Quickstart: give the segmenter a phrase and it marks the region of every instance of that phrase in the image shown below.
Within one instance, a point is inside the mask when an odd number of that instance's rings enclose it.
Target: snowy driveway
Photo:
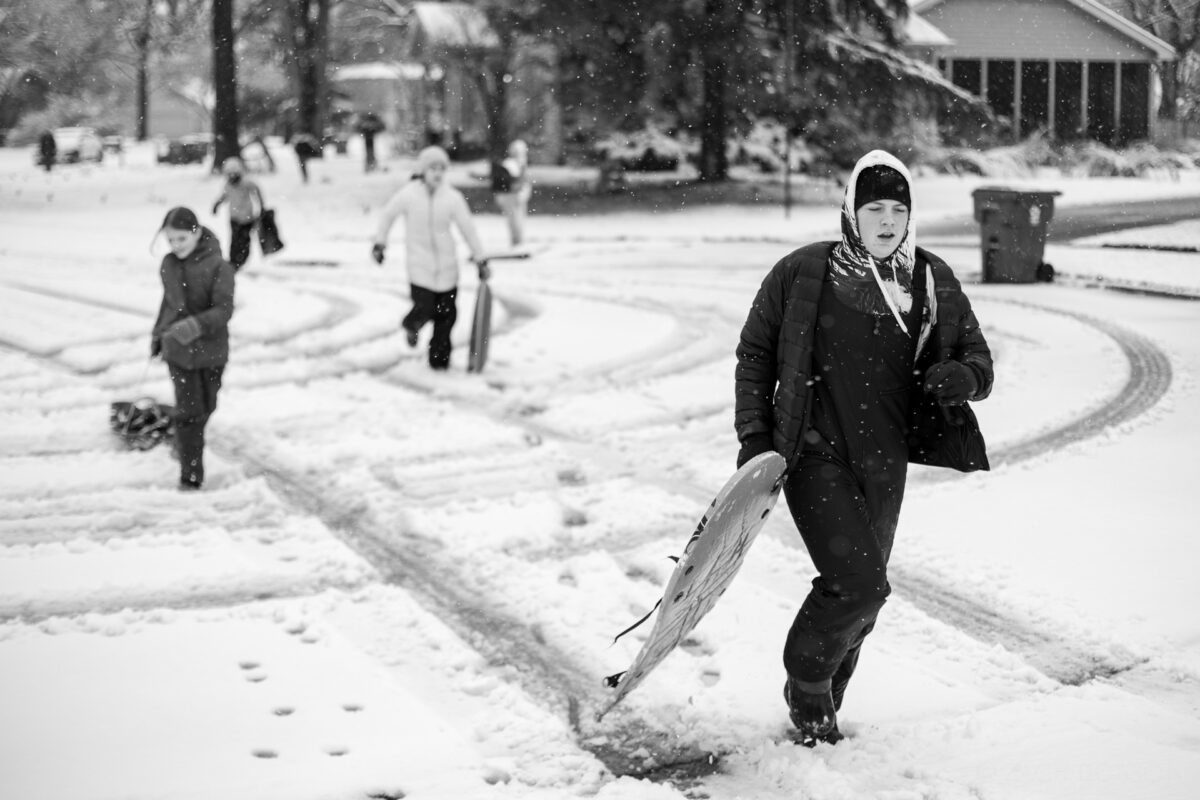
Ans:
[[[331,160],[308,187],[286,173],[262,179],[289,248],[267,265],[256,257],[239,277],[232,360],[211,431],[210,483],[200,495],[178,495],[168,451],[123,452],[107,430],[108,403],[145,394],[170,399],[164,368],[145,359],[159,289],[150,240],[166,207],[182,202],[206,210],[218,187],[199,171],[139,165],[37,174],[9,154],[0,159],[0,375],[0,797],[45,798],[683,797],[686,789],[611,772],[669,777],[671,761],[720,752],[718,770],[699,779],[709,797],[1189,797],[1200,780],[1200,661],[1195,514],[1200,302],[1094,289],[1095,276],[1196,292],[1197,255],[1057,246],[1047,255],[1067,277],[1058,285],[968,287],[997,357],[997,391],[977,409],[994,457],[993,473],[960,477],[914,469],[892,568],[894,588],[843,712],[846,744],[809,751],[786,744],[778,647],[813,573],[785,512],[773,516],[736,584],[691,639],[600,725],[591,718],[604,696],[599,679],[626,666],[640,642],[610,638],[650,608],[701,511],[733,468],[732,377],[736,336],[762,274],[795,244],[835,232],[836,209],[723,209],[532,220],[534,259],[495,262],[496,329],[486,373],[466,374],[464,344],[475,281],[463,278],[453,371],[435,375],[397,331],[408,290],[397,263],[380,270],[366,258],[373,214],[396,180]],[[1185,192],[1188,186],[1094,182],[1063,197]],[[925,242],[970,281],[979,257],[969,241]],[[961,215],[969,185],[930,186],[932,211]],[[500,247],[501,220],[482,216],[484,239]]]

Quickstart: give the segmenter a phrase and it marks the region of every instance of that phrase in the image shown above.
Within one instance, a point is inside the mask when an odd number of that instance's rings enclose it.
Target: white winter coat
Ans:
[[[407,272],[410,283],[433,291],[444,292],[457,286],[459,269],[456,242],[451,230],[452,221],[468,244],[473,259],[478,260],[483,257],[483,248],[466,200],[460,191],[443,183],[432,194],[422,180],[412,180],[392,196],[383,210],[382,217],[374,240],[375,244],[386,245],[389,232],[397,217],[404,215],[406,239],[405,246]]]

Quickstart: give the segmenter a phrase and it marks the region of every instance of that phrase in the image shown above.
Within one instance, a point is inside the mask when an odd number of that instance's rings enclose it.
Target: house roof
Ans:
[[[1121,35],[1152,51],[1160,60],[1173,60],[1178,57],[1174,47],[1141,27],[1131,20],[1118,13],[1098,0],[1060,0],[1058,1],[1072,5]],[[910,5],[910,11],[920,14],[945,3],[950,3],[954,0],[917,0]]]
[[[412,6],[412,17],[408,28],[407,47],[407,57],[419,60],[429,60],[446,55],[470,53],[493,50],[500,46],[499,38],[482,11],[474,6],[461,2],[414,2]]]
[[[332,78],[335,82],[345,80],[416,80],[425,76],[426,70],[422,65],[404,62],[369,62],[363,63],[340,65],[333,68]]]
[[[947,35],[935,26],[917,14],[910,12],[905,23],[905,43],[911,46],[924,47],[943,47],[954,43]]]

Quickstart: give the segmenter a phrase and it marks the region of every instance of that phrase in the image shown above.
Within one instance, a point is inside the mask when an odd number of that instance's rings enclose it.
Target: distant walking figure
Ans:
[[[235,272],[245,264],[250,254],[252,234],[265,206],[260,188],[255,182],[245,177],[245,167],[238,157],[229,157],[223,162],[222,171],[226,178],[226,183],[222,193],[213,204],[212,211],[215,216],[223,203],[228,202],[231,234],[229,261]]]
[[[48,130],[42,133],[39,137],[39,162],[47,172],[51,171],[57,156],[57,146],[52,132]]]
[[[516,139],[509,145],[506,158],[492,166],[491,182],[495,199],[507,221],[511,246],[516,247],[523,243],[525,226],[532,189],[532,184],[528,175],[528,148],[524,140]]]
[[[321,150],[316,138],[306,132],[295,135],[293,147],[296,153],[303,182],[307,183],[309,178],[308,167],[308,161],[321,156]]]
[[[378,115],[371,112],[364,112],[360,118],[357,128],[363,138],[365,154],[364,172],[373,172],[377,166],[375,147],[376,135],[385,129],[385,125]]]

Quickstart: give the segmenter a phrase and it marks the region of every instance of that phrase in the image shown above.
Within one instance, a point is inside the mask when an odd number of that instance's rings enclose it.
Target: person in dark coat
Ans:
[[[293,142],[293,148],[297,156],[303,182],[307,183],[309,178],[308,167],[308,161],[321,157],[321,148],[316,138],[309,133],[301,133],[296,135]]]
[[[180,490],[199,490],[204,482],[203,455],[206,423],[217,407],[217,398],[229,353],[228,325],[234,309],[234,270],[222,256],[218,239],[209,229],[200,225],[194,212],[186,207],[175,207],[168,212],[159,231],[165,235],[171,250],[162,260],[160,271],[164,295],[151,337],[151,357],[161,356],[167,364],[175,393],[176,420],[176,447],[180,463]]]
[[[373,172],[377,167],[375,144],[376,136],[386,128],[385,124],[379,116],[372,112],[364,112],[359,117],[357,128],[363,139],[365,151],[365,172]]]
[[[805,744],[839,741],[837,714],[862,646],[890,592],[887,569],[905,487],[913,415],[927,392],[940,413],[963,412],[963,403],[988,397],[994,380],[990,350],[969,301],[949,267],[935,255],[915,246],[910,175],[902,162],[878,149],[861,158],[848,181],[841,217],[842,239],[801,247],[778,262],[762,282],[739,338],[735,379],[735,426],[740,444],[738,467],[767,450],[779,452],[787,462],[783,494],[818,574],[791,627],[784,645],[785,697],[791,719]]]
[[[39,161],[47,172],[51,171],[57,157],[57,145],[53,133],[48,130],[42,133],[39,137]]]

